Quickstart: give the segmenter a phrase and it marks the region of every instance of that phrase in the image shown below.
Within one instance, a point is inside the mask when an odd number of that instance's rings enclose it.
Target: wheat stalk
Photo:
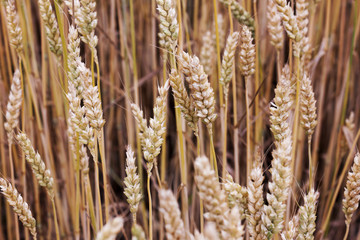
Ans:
[[[131,148],[132,147],[128,146],[126,152],[126,157],[127,155],[126,161],[127,165],[125,170],[126,172],[126,176],[124,180],[125,187],[124,192],[127,198],[127,200],[130,206],[130,210],[133,215],[133,221],[135,225],[136,223],[136,214],[138,210],[139,203],[142,197],[140,186],[140,179],[137,173],[137,169],[135,164],[135,160],[134,153]]]
[[[6,120],[4,124],[4,127],[7,133],[8,140],[9,144],[12,144],[14,136],[14,129],[18,127],[19,121],[19,117],[21,109],[23,98],[21,82],[20,75],[20,71],[17,69],[14,73],[13,79],[12,80],[11,87],[9,95],[9,99],[7,104],[5,116]]]
[[[57,57],[60,57],[62,53],[62,47],[59,29],[57,21],[51,5],[50,0],[40,0],[38,1],[39,5],[39,9],[41,14],[41,17],[44,23],[47,37],[50,49]]]
[[[8,31],[9,31],[10,43],[14,48],[19,55],[23,52],[22,33],[22,31],[19,24],[19,17],[16,10],[15,4],[15,0],[8,0],[6,3],[6,15]]]
[[[116,217],[108,221],[98,233],[96,237],[96,240],[115,240],[118,234],[123,228],[124,222],[123,218],[119,216],[120,217]]]
[[[38,238],[37,237],[36,225],[36,221],[33,217],[30,209],[27,203],[23,200],[22,196],[18,193],[17,189],[14,187],[4,179],[0,177],[0,188],[2,192],[6,198],[10,206],[12,206],[15,212],[16,212],[24,226],[28,228],[31,233],[34,239]]]
[[[30,140],[25,133],[19,133],[16,137],[28,163],[30,164],[34,174],[36,178],[41,186],[45,187],[49,195],[52,200],[54,199],[54,181],[51,175],[51,174],[50,170],[46,169],[45,163],[43,161],[39,153],[35,152]]]

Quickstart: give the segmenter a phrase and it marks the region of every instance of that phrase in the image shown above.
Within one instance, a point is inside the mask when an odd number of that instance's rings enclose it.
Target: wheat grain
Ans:
[[[166,236],[168,240],[175,240],[186,239],[186,232],[184,226],[184,224],[181,218],[181,215],[179,207],[176,199],[171,190],[168,190],[160,189],[159,192],[160,208],[160,212],[163,214],[165,223]]]
[[[314,234],[316,227],[316,214],[317,200],[319,195],[320,194],[313,189],[311,189],[308,193],[304,198],[304,205],[299,208],[299,229],[298,238],[296,239],[303,240],[313,240],[314,238]]]
[[[36,221],[33,217],[30,209],[27,203],[23,200],[22,196],[18,193],[17,189],[14,187],[4,179],[0,177],[0,188],[2,192],[6,198],[10,206],[12,206],[15,212],[16,212],[24,226],[28,228],[31,233],[34,239],[38,238],[37,237],[36,225]]]
[[[232,79],[232,75],[234,66],[234,61],[235,51],[238,44],[240,34],[237,32],[233,32],[228,38],[226,44],[226,45],[223,56],[221,69],[220,80],[220,84],[224,85],[223,89],[225,98],[226,100],[228,97],[229,89],[229,85]]]
[[[345,222],[348,228],[349,228],[351,221],[352,216],[358,207],[360,199],[360,180],[359,182],[360,176],[360,155],[358,152],[354,158],[354,162],[351,169],[348,174],[346,185],[344,192],[344,198],[342,201],[343,207],[343,211],[345,214],[345,218],[346,218]]]
[[[35,152],[30,140],[25,133],[19,133],[16,137],[28,163],[30,164],[34,174],[35,174],[36,178],[41,186],[45,187],[51,199],[55,198],[54,197],[54,181],[51,175],[50,170],[46,169],[46,168],[45,164],[41,158],[40,154]]]
[[[50,50],[58,57],[60,57],[62,53],[62,47],[59,29],[57,21],[51,5],[50,0],[40,0],[38,1],[39,5],[39,9],[41,14],[41,17],[44,23],[48,42],[49,44]]]
[[[8,0],[6,3],[6,13],[7,25],[9,33],[10,39],[10,43],[14,48],[19,55],[23,52],[22,33],[22,31],[19,24],[19,17],[17,11],[16,12],[15,1],[13,0]]]
[[[12,144],[14,136],[14,129],[18,127],[19,121],[19,117],[23,99],[22,89],[20,75],[20,71],[17,69],[14,73],[13,79],[12,80],[11,87],[9,95],[9,99],[7,104],[5,116],[6,120],[4,124],[4,127],[7,133],[8,141],[9,144]]]
[[[140,184],[140,179],[137,173],[137,169],[135,165],[135,160],[134,153],[131,148],[132,147],[128,146],[126,152],[126,157],[127,155],[126,161],[127,165],[125,170],[126,172],[126,176],[124,180],[125,187],[126,186],[123,193],[127,196],[127,200],[130,206],[130,210],[133,215],[133,222],[136,223],[136,213],[138,210],[139,203],[142,197],[141,193]]]
[[[118,216],[120,217],[116,217],[108,221],[98,233],[96,237],[96,240],[115,240],[118,234],[123,228],[124,221],[122,217]]]

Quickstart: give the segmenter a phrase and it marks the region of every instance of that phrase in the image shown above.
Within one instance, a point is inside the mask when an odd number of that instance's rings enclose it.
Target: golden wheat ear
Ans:
[[[37,237],[36,224],[36,220],[33,218],[32,213],[27,203],[24,201],[22,197],[14,186],[13,186],[4,179],[0,177],[0,188],[3,194],[6,198],[9,205],[13,207],[14,210],[17,214],[20,220],[26,228],[28,228],[34,239],[38,238]]]
[[[15,1],[13,0],[9,0],[5,3],[6,5],[6,13],[7,25],[9,33],[10,39],[10,43],[14,48],[19,56],[23,51],[24,50],[22,40],[23,40],[22,35],[22,31],[19,24],[19,17],[17,11],[16,12]]]
[[[120,217],[116,217],[108,221],[98,233],[96,237],[96,240],[115,240],[118,234],[123,228],[124,223],[124,219],[123,218],[119,216]]]

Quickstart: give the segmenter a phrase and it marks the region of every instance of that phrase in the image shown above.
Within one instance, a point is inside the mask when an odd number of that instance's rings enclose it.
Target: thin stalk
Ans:
[[[151,171],[148,171],[147,182],[147,191],[148,195],[149,209],[149,240],[151,240],[153,239],[152,222],[152,205],[151,192],[150,185]]]
[[[89,175],[90,174],[86,173],[84,175],[86,187],[86,193],[87,203],[89,210],[89,214],[91,222],[91,224],[93,228],[95,234],[96,234],[98,230],[96,222],[96,219],[94,207],[92,196],[92,192],[91,187],[89,180]]]
[[[105,152],[104,135],[104,131],[105,130],[101,129],[101,136],[99,140],[100,160],[101,158],[102,170],[103,177],[104,193],[105,211],[105,217],[106,223],[109,219],[109,199],[108,192],[107,173],[106,161]]]
[[[95,156],[93,156],[94,164],[95,183],[96,200],[97,214],[97,224],[99,224],[99,229],[101,229],[103,225],[102,208],[99,181],[99,175],[98,160],[97,137],[96,135],[98,134],[95,134]]]
[[[9,149],[9,153],[10,169],[11,179],[11,183],[15,188],[15,184],[14,167],[12,155],[12,143],[11,143],[8,145]],[[16,213],[14,213],[15,227],[15,235],[17,240],[21,239],[20,238],[19,230],[19,226]]]
[[[247,175],[245,176],[250,176],[251,166],[252,166],[251,155],[251,129],[250,114],[249,95],[249,88],[248,83],[251,77],[247,76],[245,78],[245,94],[246,114],[246,147],[247,151],[246,152],[247,174]],[[248,177],[246,178],[249,179]]]
[[[56,239],[59,240],[60,240],[60,236],[58,223],[57,216],[56,208],[54,199],[51,199],[53,211],[54,222],[56,234]]]
[[[348,237],[350,225],[348,224],[346,224],[346,230],[343,240],[346,240]]]
[[[212,129],[209,130],[210,140],[210,149],[211,163],[212,167],[215,171],[215,172],[217,179],[219,175],[218,174],[218,170],[216,156],[214,144],[213,140],[213,136]]]
[[[80,237],[80,226],[79,222],[80,210],[80,163],[79,144],[79,137],[77,132],[76,135],[76,150],[75,169],[76,192],[75,199],[75,219],[74,230],[76,239],[79,239]]]
[[[227,121],[228,101],[228,97],[225,97],[224,115],[224,123],[223,140],[223,154],[222,159],[223,157],[222,166],[223,164],[222,172],[222,176],[224,180],[225,178],[227,162]]]
[[[161,167],[160,171],[161,180],[164,181],[165,181],[166,171],[166,144],[167,126],[166,128],[167,123],[167,118],[164,124],[165,129],[166,129],[164,135],[163,133],[163,138],[164,140],[162,145],[161,160]],[[164,53],[163,68],[163,82],[165,82],[167,77],[167,70],[166,65],[167,57],[167,53]],[[156,81],[154,81],[154,89],[158,89],[156,87]],[[154,99],[156,98],[156,94],[154,94]]]
[[[313,173],[313,167],[311,151],[311,136],[308,136],[308,150],[309,166],[309,188],[310,190],[313,189],[314,182]]]
[[[217,60],[217,64],[218,76],[220,76],[221,70],[221,65],[220,48],[219,31],[218,27],[217,12],[217,1],[215,0],[213,0],[214,10],[215,31],[216,35],[216,42]],[[223,104],[223,89],[221,84],[219,84],[219,92],[220,106],[224,105]]]

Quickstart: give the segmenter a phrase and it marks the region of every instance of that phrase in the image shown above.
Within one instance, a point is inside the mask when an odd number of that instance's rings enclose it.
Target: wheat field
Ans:
[[[18,240],[23,239],[106,239],[233,240],[237,239],[266,240],[360,239],[360,212],[357,208],[360,200],[360,57],[360,0],[0,0],[0,239]]]

